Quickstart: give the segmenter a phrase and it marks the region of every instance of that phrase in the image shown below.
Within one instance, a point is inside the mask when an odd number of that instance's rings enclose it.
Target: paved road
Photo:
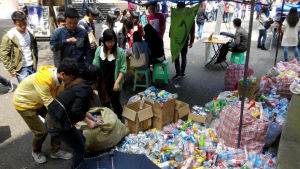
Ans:
[[[48,136],[43,148],[43,152],[48,156],[48,163],[41,165],[37,165],[33,160],[31,156],[31,144],[32,134],[29,129],[13,107],[12,102],[13,93],[6,93],[7,89],[0,84],[0,168],[7,169],[34,168],[43,168],[47,169],[60,168],[70,168],[71,160],[54,160],[49,158],[50,147],[49,138]],[[192,106],[196,104],[203,105],[224,90],[224,79],[225,71],[221,69],[217,66],[213,66],[208,69],[204,67],[204,57],[205,49],[201,39],[195,42],[194,46],[190,49],[189,49],[187,61],[186,77],[175,81],[170,81],[167,86],[160,82],[153,84],[157,87],[172,92],[177,92],[179,95],[179,99],[188,103]],[[258,27],[255,21],[251,44],[250,62],[249,66],[254,69],[256,75],[264,75],[273,65],[275,53],[275,48],[271,51],[264,51],[256,49],[256,40],[259,32],[254,28]],[[49,42],[39,42],[39,66],[48,65],[53,65],[52,53],[49,48]],[[121,94],[121,102],[124,106],[127,102],[128,98],[142,90],[142,88],[135,92],[132,91],[132,76],[128,74],[127,77],[127,84],[124,91]],[[170,71],[171,77],[175,75],[175,70],[170,58],[169,38],[165,35],[164,40],[166,51],[167,60],[169,61]],[[2,38],[3,33],[13,26],[11,20],[0,20],[0,38]],[[207,38],[214,30],[215,23],[206,23],[204,29],[204,38]],[[0,66],[0,74],[5,77],[13,80],[14,84],[17,85],[17,80],[10,77],[7,71],[4,70],[3,66]],[[229,25],[221,24],[222,31],[228,31]],[[241,25],[247,29],[248,29],[248,23]],[[282,56],[282,51],[280,50],[278,56]],[[96,24],[97,29],[102,25]],[[231,30],[232,34],[234,31],[231,24]],[[180,87],[176,89],[175,85],[179,85]],[[63,148],[68,149],[65,145]],[[166,35],[168,35],[168,31],[167,29]]]

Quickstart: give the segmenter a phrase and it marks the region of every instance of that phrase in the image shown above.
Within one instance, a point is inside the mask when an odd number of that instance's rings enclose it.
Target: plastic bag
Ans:
[[[101,118],[102,116],[103,123],[101,124],[97,127],[96,128],[83,130],[83,135],[85,136],[86,140],[86,151],[89,152],[105,151],[113,147],[119,143],[122,139],[124,137],[129,134],[129,129],[120,121],[115,113],[111,110],[107,108],[103,107],[104,108],[97,107],[93,108],[92,107],[89,111],[91,114],[96,113],[101,113]],[[82,122],[78,123],[78,128],[82,127],[79,125],[86,125]]]
[[[137,94],[133,96],[129,99],[127,104],[134,103],[134,102],[138,102],[141,98],[139,94]]]
[[[282,130],[282,126],[278,124],[275,122],[271,122],[267,132],[265,147],[269,147],[275,142],[277,138],[280,134]]]
[[[290,86],[290,91],[295,94],[300,94],[300,78],[296,78]]]

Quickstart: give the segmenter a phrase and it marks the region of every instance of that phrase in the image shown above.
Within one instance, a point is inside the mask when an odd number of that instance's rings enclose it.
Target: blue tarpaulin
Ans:
[[[283,10],[284,18],[286,16],[292,7],[296,7],[299,14],[300,14],[300,4],[295,5],[291,4],[284,4]],[[276,16],[280,16],[281,11],[282,7],[283,6],[280,6],[276,8]]]
[[[85,159],[80,165],[77,169],[161,169],[143,154],[130,154],[117,151],[113,151],[115,152],[110,153],[100,156],[92,158]]]

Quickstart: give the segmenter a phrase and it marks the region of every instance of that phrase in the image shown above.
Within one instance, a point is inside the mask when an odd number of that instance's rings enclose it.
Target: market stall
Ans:
[[[285,121],[291,94],[299,92],[299,72],[300,66],[296,61],[290,62],[279,62],[273,70],[268,72],[266,76],[262,77],[254,77],[248,67],[251,42],[251,37],[248,41],[248,47],[245,64],[242,66],[243,70],[239,76],[234,76],[234,80],[230,80],[231,90],[220,93],[218,97],[204,105],[195,105],[191,106],[187,103],[182,102],[177,94],[151,87],[132,97],[124,108],[123,115],[125,119],[125,124],[129,129],[131,134],[127,135],[124,141],[117,145],[114,150],[118,152],[130,154],[141,154],[145,155],[160,168],[224,168],[276,168],[276,158],[274,154],[262,150],[273,144],[280,134]],[[253,14],[255,1],[252,0],[249,30],[249,38],[252,34]]]

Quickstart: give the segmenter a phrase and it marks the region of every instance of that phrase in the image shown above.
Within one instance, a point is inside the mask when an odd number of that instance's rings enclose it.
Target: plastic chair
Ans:
[[[158,63],[154,65],[153,77],[152,82],[154,82],[158,79],[160,79],[164,80],[165,83],[168,84],[168,80],[170,79],[169,74],[169,65],[167,61],[162,62],[164,63]]]
[[[149,79],[149,69],[139,70],[137,70],[139,69],[135,70],[134,81],[133,91],[137,90],[136,89],[136,87],[143,87],[148,88],[150,84]],[[138,74],[144,74],[146,79],[146,83],[144,84],[136,84]]]
[[[233,62],[238,65],[239,64],[244,64],[244,53],[240,53],[232,52],[231,58],[229,64],[231,64]]]

